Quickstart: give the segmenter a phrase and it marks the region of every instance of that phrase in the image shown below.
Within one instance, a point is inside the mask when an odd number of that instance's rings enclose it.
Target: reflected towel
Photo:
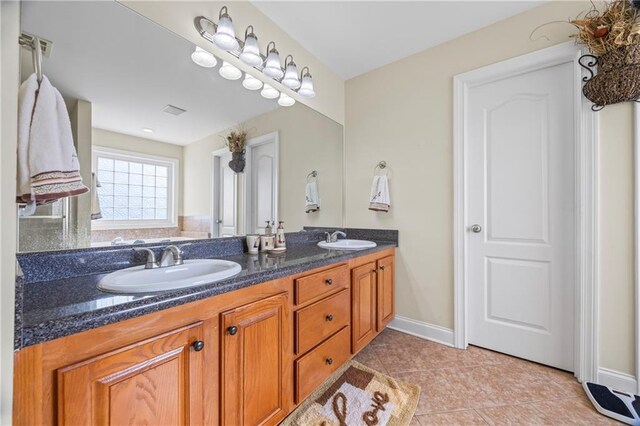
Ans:
[[[384,175],[380,176],[375,176],[372,183],[370,199],[369,209],[375,211],[388,212],[390,207],[390,197],[388,184],[388,180],[387,176]]]
[[[73,140],[70,122],[65,103],[59,91],[52,86],[45,75],[39,84],[35,75],[34,73],[20,86],[19,97],[17,202],[34,202],[41,204],[52,202],[64,197],[85,193],[90,190],[83,184],[79,171],[79,164]]]
[[[305,209],[305,213],[315,212],[320,209],[320,201],[318,187],[317,182],[310,182],[306,184]]]
[[[101,185],[97,178],[96,173],[92,173],[91,192],[91,220],[96,220],[102,218],[101,208],[97,188],[101,187]]]

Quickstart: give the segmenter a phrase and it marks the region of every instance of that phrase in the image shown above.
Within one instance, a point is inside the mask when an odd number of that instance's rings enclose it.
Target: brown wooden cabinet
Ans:
[[[286,393],[289,388],[285,383],[284,367],[286,355],[283,349],[288,338],[285,314],[287,296],[282,294],[252,303],[221,314],[221,409],[220,424],[229,425],[254,425],[275,424],[284,418],[288,411],[288,397]]]
[[[203,324],[199,322],[78,363],[58,370],[57,375],[58,425],[79,425],[170,424],[175,425],[200,424],[204,423],[203,410]]]
[[[394,308],[395,302],[394,296],[395,278],[395,265],[394,256],[387,256],[377,261],[377,310],[377,314],[376,331],[380,333],[393,318],[395,310]]]
[[[352,353],[356,353],[369,343],[376,336],[376,284],[377,266],[375,262],[370,262],[352,269],[351,289],[352,291]]]

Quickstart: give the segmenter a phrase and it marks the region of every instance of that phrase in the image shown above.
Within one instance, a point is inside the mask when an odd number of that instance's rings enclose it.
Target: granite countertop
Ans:
[[[234,261],[241,265],[242,271],[234,277],[207,285],[150,294],[112,294],[98,290],[96,286],[105,273],[99,273],[34,282],[18,279],[17,289],[16,324],[15,349],[18,349],[128,319],[159,311],[164,309],[239,289],[383,250],[397,246],[397,242],[378,241],[377,248],[357,251],[342,251],[321,249],[315,242],[304,241],[289,247],[286,253],[279,255],[253,255],[236,253],[226,256],[199,255],[189,258],[219,258]]]

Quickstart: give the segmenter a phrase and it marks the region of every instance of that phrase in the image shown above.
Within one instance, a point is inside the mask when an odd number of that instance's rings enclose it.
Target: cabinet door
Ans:
[[[221,371],[221,425],[252,425],[275,424],[284,417],[287,411],[287,399],[284,374],[283,370],[285,361],[284,345],[288,330],[285,320],[286,295],[282,294],[240,307],[222,314]]]
[[[352,270],[352,353],[356,353],[371,341],[375,337],[376,317],[376,280],[377,266],[375,262],[370,262]]]
[[[202,349],[203,323],[196,323],[62,369],[58,370],[58,423],[62,425],[119,425],[134,424],[177,425],[203,424],[203,377],[204,353]]]
[[[387,256],[377,261],[378,270],[377,277],[377,321],[376,326],[377,332],[381,332],[394,317],[394,287],[395,267],[394,256]]]

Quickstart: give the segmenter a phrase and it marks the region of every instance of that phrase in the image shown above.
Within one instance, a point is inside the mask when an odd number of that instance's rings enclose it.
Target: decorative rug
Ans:
[[[319,388],[311,395],[291,414],[280,424],[286,426],[357,426],[361,425],[374,426],[406,426],[410,424],[419,399],[420,389],[418,385],[403,383],[354,361],[349,361],[337,371]]]

